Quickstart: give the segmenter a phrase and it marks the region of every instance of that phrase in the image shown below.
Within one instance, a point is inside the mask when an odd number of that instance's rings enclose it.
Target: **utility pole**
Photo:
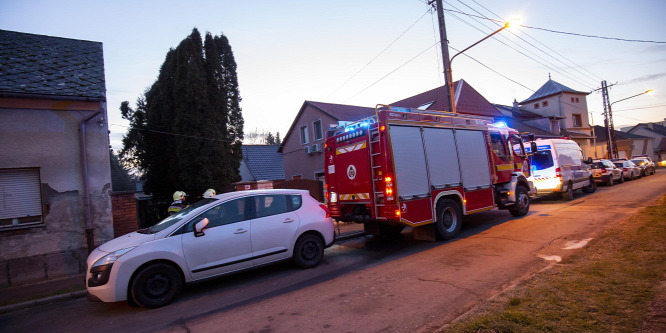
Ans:
[[[604,120],[605,128],[607,136],[607,150],[608,158],[612,159],[617,157],[617,147],[614,128],[612,117],[611,102],[610,104],[608,93],[608,87],[605,80],[601,82],[602,97],[604,109]]]
[[[443,63],[445,84],[447,85],[447,102],[449,111],[456,113],[454,98],[455,98],[452,77],[451,63],[450,62],[448,47],[448,42],[445,25],[444,17],[442,0],[435,0],[436,4],[436,9],[438,16],[439,27],[440,35],[440,39]],[[432,4],[432,0],[430,3]]]

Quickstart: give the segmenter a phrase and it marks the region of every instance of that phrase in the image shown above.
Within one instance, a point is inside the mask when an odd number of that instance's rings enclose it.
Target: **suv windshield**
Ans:
[[[555,165],[554,164],[552,157],[551,151],[548,150],[544,151],[538,151],[534,154],[529,157],[531,163],[537,170],[541,170],[549,168]]]
[[[647,163],[647,161],[642,159],[634,159],[630,161],[637,165],[646,165]]]
[[[606,166],[602,163],[604,162],[595,162],[590,165],[591,169],[599,169],[606,168]]]
[[[166,218],[153,226],[146,229],[142,229],[145,233],[149,233],[151,234],[159,232],[179,222],[187,215],[194,210],[198,208],[218,200],[213,198],[207,198],[199,201],[189,206],[177,213]]]

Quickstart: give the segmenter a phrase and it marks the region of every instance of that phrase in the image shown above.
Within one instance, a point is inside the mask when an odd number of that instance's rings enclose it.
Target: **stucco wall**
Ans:
[[[323,152],[308,154],[304,152],[305,145],[301,144],[300,127],[307,124],[310,139],[308,145],[312,145],[318,142],[323,147],[325,140],[326,132],[330,124],[337,124],[337,120],[318,110],[308,104],[296,121],[292,132],[285,142],[282,150],[285,170],[285,176],[286,180],[293,179],[294,176],[300,175],[304,179],[315,179],[315,173],[324,171],[324,156]],[[320,119],[322,120],[323,136],[322,140],[315,140],[313,122]]]
[[[113,238],[113,226],[110,195],[110,173],[108,131],[104,110],[99,102],[78,103],[79,110],[89,107],[89,111],[67,111],[67,102],[53,102],[53,107],[45,109],[15,108],[1,108],[8,103],[0,103],[0,169],[25,168],[39,168],[41,187],[43,226],[11,230],[0,230],[0,269],[10,273],[0,284],[16,284],[83,272],[86,256],[86,246],[82,167],[80,154],[79,121],[102,109],[102,114],[89,121],[86,128],[87,152],[91,205],[91,219],[93,223],[96,246]]]

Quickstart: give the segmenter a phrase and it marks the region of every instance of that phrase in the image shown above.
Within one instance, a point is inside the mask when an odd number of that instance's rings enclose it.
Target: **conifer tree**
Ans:
[[[241,141],[243,137],[243,123],[235,60],[227,38],[223,35],[213,36],[208,32],[203,40],[197,28],[175,48],[168,51],[156,81],[137,102],[137,109],[131,109],[128,102],[121,103],[121,111],[124,118],[130,120],[130,128],[123,140],[121,155],[126,162],[130,162],[142,171],[146,184],[145,188],[159,200],[168,201],[175,190],[184,191],[195,198],[209,188],[213,188],[219,193],[231,190],[231,184],[240,180],[239,169],[241,157]]]

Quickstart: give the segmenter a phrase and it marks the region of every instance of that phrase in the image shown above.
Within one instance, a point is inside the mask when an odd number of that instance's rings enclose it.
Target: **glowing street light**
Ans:
[[[448,107],[451,112],[456,113],[455,103],[453,102],[454,96],[454,91],[452,77],[451,63],[454,58],[460,54],[477,45],[490,37],[507,28],[513,27],[518,20],[519,19],[513,19],[506,22],[504,26],[482,39],[454,55],[449,61],[448,41],[446,33],[443,10],[442,0],[436,0],[436,8],[438,16],[442,54],[445,72],[445,82],[448,86],[447,93],[447,101]]]
[[[640,96],[644,94],[650,94],[654,93],[654,90],[648,90],[646,91],[632,96],[613,102],[609,104],[612,105],[618,102],[622,101],[636,97]]]

